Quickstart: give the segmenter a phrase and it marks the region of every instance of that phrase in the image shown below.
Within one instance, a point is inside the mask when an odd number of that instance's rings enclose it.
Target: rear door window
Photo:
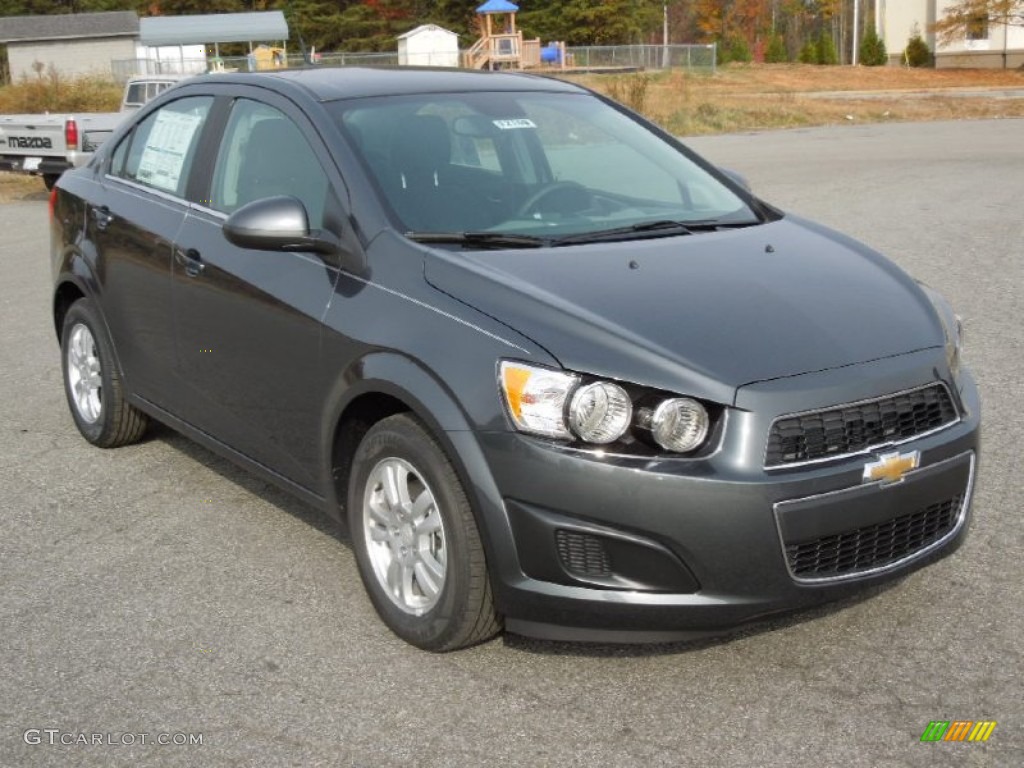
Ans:
[[[183,198],[202,130],[213,102],[212,96],[182,98],[170,103],[145,118],[125,140],[129,144],[123,167],[112,169],[121,177]],[[123,150],[119,145],[114,154],[118,159]]]

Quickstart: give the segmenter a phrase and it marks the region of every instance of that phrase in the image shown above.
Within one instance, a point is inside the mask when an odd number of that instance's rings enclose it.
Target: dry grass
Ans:
[[[28,200],[46,200],[48,195],[41,177],[0,172],[0,203]]]
[[[793,64],[789,65],[729,65],[713,75],[687,74],[680,71],[612,76],[593,75],[570,77],[625,102],[676,134],[692,135],[855,122],[913,121],[1024,116],[1024,99],[998,99],[954,96],[957,89],[1024,88],[1024,72],[1017,70],[942,70],[897,68],[829,67]],[[870,97],[856,98],[850,91],[870,91]]]
[[[14,83],[0,87],[0,114],[59,112],[110,112],[118,110],[122,97],[123,87],[108,77],[98,76],[85,76],[69,79],[52,69],[29,77],[24,77]]]
[[[867,90],[888,90],[957,87],[1024,87],[1024,73],[1019,70],[976,69],[970,70],[942,69],[918,69],[899,67],[871,67],[821,66],[798,64],[775,64],[769,65],[731,64],[719,69],[715,76],[703,78],[714,81],[714,89],[718,92],[780,91],[794,92],[809,91]]]

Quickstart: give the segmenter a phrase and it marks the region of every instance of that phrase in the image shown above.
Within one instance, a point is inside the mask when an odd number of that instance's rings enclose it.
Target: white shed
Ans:
[[[398,63],[402,66],[428,66],[459,67],[458,35],[435,24],[426,24],[415,28],[398,37]]]

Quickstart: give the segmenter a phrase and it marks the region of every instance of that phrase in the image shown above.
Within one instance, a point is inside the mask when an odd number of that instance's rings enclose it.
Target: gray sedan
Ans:
[[[400,636],[425,650],[450,650],[488,639],[501,629],[544,638],[645,642],[719,632],[769,614],[826,601],[907,572],[955,550],[966,534],[977,463],[981,407],[973,378],[961,362],[961,322],[942,298],[869,248],[819,225],[784,214],[644,119],[580,86],[522,75],[420,70],[322,70],[215,76],[182,83],[142,109],[107,142],[88,167],[65,174],[52,195],[53,311],[71,414],[85,439],[105,449],[138,441],[156,418],[322,509],[348,528],[366,589],[383,620]]]

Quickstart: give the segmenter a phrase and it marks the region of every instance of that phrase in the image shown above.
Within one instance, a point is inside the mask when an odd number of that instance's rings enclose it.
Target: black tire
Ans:
[[[360,574],[369,597],[384,623],[398,636],[417,647],[432,651],[449,651],[483,642],[498,633],[502,625],[495,611],[485,557],[474,515],[460,480],[442,448],[418,421],[404,413],[381,420],[368,431],[355,453],[348,488],[348,522]],[[407,468],[406,498],[423,501],[425,491],[431,501],[422,517],[417,518],[416,505],[409,504],[404,522],[396,518],[396,529],[382,523],[378,513],[369,512],[363,502],[388,506],[381,478],[394,467]],[[432,595],[420,585],[424,583],[413,566],[406,565],[398,551],[403,539],[412,558],[422,557],[427,538],[416,530],[428,517],[435,521],[428,528],[438,525],[432,515],[438,515],[441,525],[430,537],[428,549],[437,564],[444,560],[442,584]],[[421,608],[411,607],[402,595],[390,596],[385,575],[378,576],[378,570],[392,571],[381,564],[388,561],[403,574],[412,573],[408,594],[425,603]],[[372,541],[370,528],[387,541]],[[428,570],[426,583],[436,579],[437,574]],[[395,592],[405,592],[405,579]],[[399,534],[397,525],[404,525],[408,530]]]
[[[54,186],[59,179],[61,174],[43,174],[42,178],[45,186],[47,190],[52,190]]]
[[[61,353],[64,387],[70,410],[78,430],[89,443],[104,448],[113,448],[136,442],[141,439],[148,425],[148,417],[128,403],[124,396],[123,384],[116,364],[111,342],[92,302],[84,297],[71,305],[64,319],[61,337]],[[86,377],[81,366],[72,363],[72,357],[81,360],[84,356],[99,366],[99,390],[83,404],[75,395],[75,382]],[[71,344],[79,344],[78,350],[88,349],[87,355],[71,354]]]

